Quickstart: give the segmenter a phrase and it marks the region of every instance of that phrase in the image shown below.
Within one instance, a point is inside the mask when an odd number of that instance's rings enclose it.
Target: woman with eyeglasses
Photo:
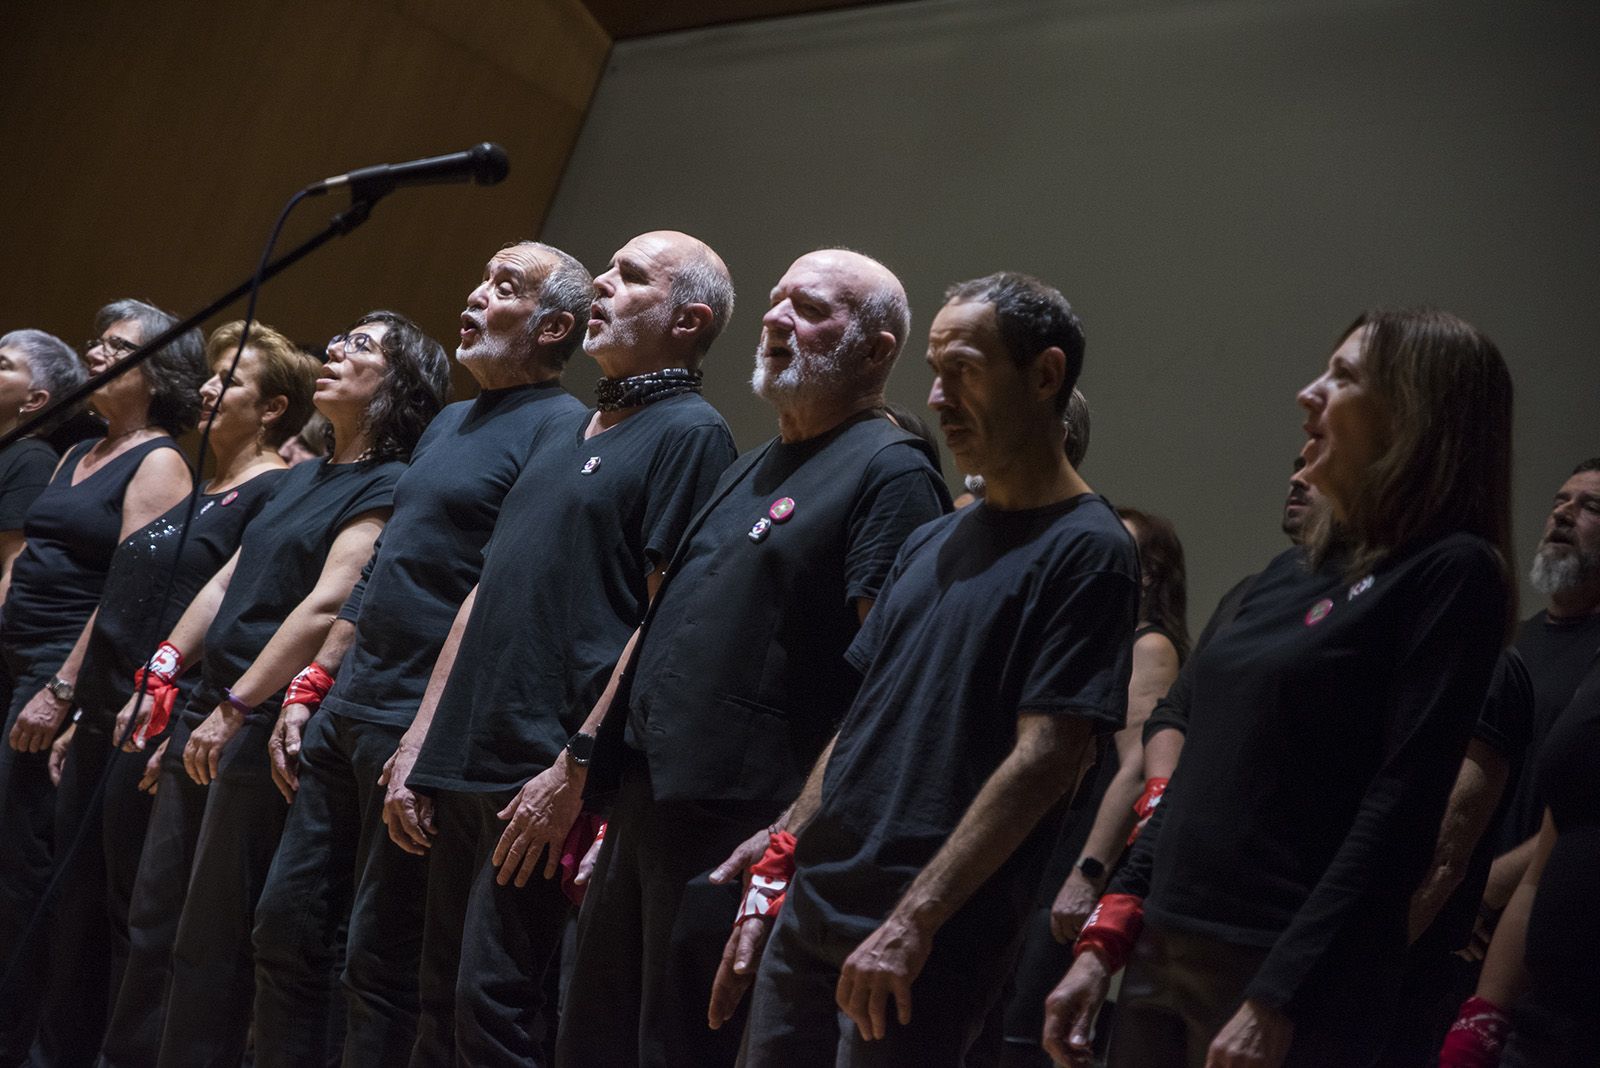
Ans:
[[[58,674],[75,683],[76,723],[56,742],[52,771],[60,774],[56,800],[57,878],[47,935],[50,955],[44,1006],[33,1047],[36,1064],[91,1064],[127,953],[127,910],[153,799],[137,789],[147,769],[145,755],[117,752],[113,728],[116,713],[135,690],[134,674],[195,595],[235,552],[245,529],[260,511],[287,467],[276,451],[308,417],[320,363],[272,328],[255,325],[229,378],[244,324],[236,321],[214,330],[205,348],[213,373],[199,391],[213,477],[116,547],[93,622]],[[185,696],[192,687],[187,678],[178,685]]]
[[[173,437],[193,427],[200,409],[197,389],[205,374],[200,332],[191,330],[164,346],[139,367],[100,387],[89,402],[106,424],[104,436],[78,444],[65,454],[24,520],[24,547],[13,565],[0,628],[0,645],[14,684],[3,738],[0,742],[0,942],[0,973],[12,977],[0,994],[0,1064],[25,1057],[35,1024],[43,943],[35,916],[52,869],[54,799],[47,766],[50,746],[65,725],[75,697],[72,681],[59,673],[95,609],[116,544],[182,499],[190,487],[190,469]],[[100,309],[85,359],[92,374],[105,370],[177,321],[169,314],[136,300],[119,300]]]
[[[450,384],[443,349],[407,319],[392,312],[372,312],[331,341],[312,401],[330,423],[334,445],[330,457],[290,468],[244,535],[236,553],[197,595],[143,672],[149,699],[131,698],[119,714],[116,735],[137,751],[142,729],[185,671],[198,664],[200,681],[175,718],[157,780],[157,797],[130,904],[130,957],[101,1050],[107,1065],[237,1064],[243,1053],[251,1003],[253,964],[250,938],[253,909],[283,827],[287,807],[272,781],[266,745],[289,683],[315,656],[366,562],[391,509],[395,484],[424,428],[443,405]]]
[[[1448,797],[1516,613],[1508,570],[1512,384],[1497,347],[1468,323],[1433,309],[1369,311],[1344,332],[1323,374],[1298,394],[1306,413],[1303,478],[1321,494],[1304,528],[1303,549],[1279,555],[1254,581],[1231,622],[1195,655],[1184,753],[1158,808],[1077,941],[1075,962],[1046,1003],[1045,1046],[1061,1063],[1088,1063],[1091,1025],[1113,973],[1127,962],[1107,1064],[1115,1068],[1205,1064],[1211,1068],[1364,1068],[1380,1057],[1405,968],[1412,894],[1429,868]]]

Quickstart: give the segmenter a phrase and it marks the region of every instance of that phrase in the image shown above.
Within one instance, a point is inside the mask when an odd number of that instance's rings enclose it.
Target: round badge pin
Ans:
[[[1360,580],[1351,587],[1347,594],[1347,600],[1353,600],[1358,596],[1365,592],[1373,586],[1375,580],[1373,575],[1369,574]]]
[[[220,505],[224,507],[229,505],[238,498],[239,494],[237,490],[229,492],[220,502]]]
[[[762,517],[755,522],[748,533],[749,539],[755,543],[759,543],[767,537],[772,527],[772,520],[766,517]]]
[[[1334,603],[1331,599],[1324,598],[1311,607],[1304,618],[1305,626],[1313,626],[1319,623],[1331,613]]]
[[[783,497],[771,504],[768,514],[772,521],[776,523],[783,523],[791,517],[795,509],[795,501],[789,497]]]
[[[580,473],[584,475],[589,475],[598,470],[601,465],[601,458],[598,456],[591,456],[582,466]]]

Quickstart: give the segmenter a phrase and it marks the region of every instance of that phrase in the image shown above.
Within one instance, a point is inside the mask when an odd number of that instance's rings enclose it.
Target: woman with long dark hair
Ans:
[[[1243,598],[1234,620],[1196,655],[1188,735],[1167,795],[1077,942],[1075,963],[1047,1002],[1045,1046],[1063,1062],[1088,1058],[1090,1025],[1113,973],[1131,954],[1110,1051],[1111,1066],[1364,1066],[1378,1056],[1405,959],[1410,898],[1429,866],[1443,810],[1516,610],[1508,573],[1511,381],[1497,348],[1469,324],[1440,311],[1421,309],[1365,313],[1343,336],[1323,373],[1297,398],[1307,413],[1304,478],[1323,498],[1308,524],[1305,553],[1284,553],[1267,566]]]
[[[157,798],[129,912],[130,956],[101,1053],[107,1064],[237,1064],[243,1052],[251,1001],[252,962],[250,936],[252,911],[283,826],[286,805],[271,781],[266,744],[290,679],[314,656],[367,559],[390,511],[395,483],[428,421],[442,407],[449,381],[444,351],[407,319],[387,311],[366,315],[327,344],[327,360],[312,399],[334,430],[331,456],[290,468],[243,536],[239,549],[194,599],[143,672],[152,700],[131,699],[119,715],[117,737],[138,732],[190,662],[200,660],[200,681],[175,720],[159,775]]]
[[[53,865],[54,792],[48,773],[49,748],[66,723],[74,698],[73,684],[59,673],[95,609],[115,545],[183,498],[190,484],[190,469],[173,437],[193,427],[200,407],[196,389],[203,378],[203,341],[193,330],[157,350],[144,364],[97,389],[88,403],[106,423],[104,435],[70,448],[28,512],[23,527],[25,545],[14,564],[0,623],[0,643],[13,686],[4,739],[0,739],[0,902],[0,984],[0,1064],[25,1059],[36,1021],[43,943],[36,917]],[[137,300],[120,300],[102,307],[96,317],[96,336],[85,353],[89,372],[100,373],[176,322],[171,315]]]
[[[56,804],[57,880],[48,937],[50,960],[44,1010],[33,1048],[45,1064],[91,1063],[127,953],[127,911],[152,799],[136,789],[146,767],[144,756],[117,752],[112,728],[116,712],[132,694],[134,674],[188,603],[236,550],[244,530],[261,509],[287,466],[275,451],[309,415],[318,362],[272,328],[256,325],[225,393],[222,384],[239,346],[241,321],[214,330],[205,348],[213,375],[198,391],[215,475],[174,506],[123,540],[112,556],[99,605],[85,634],[58,673],[75,684],[76,724],[55,744],[61,760]],[[186,679],[180,685],[185,696],[192,687]]]

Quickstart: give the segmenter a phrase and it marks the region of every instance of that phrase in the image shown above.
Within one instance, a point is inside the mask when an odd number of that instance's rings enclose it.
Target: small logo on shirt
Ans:
[[[749,539],[756,544],[766,539],[771,530],[774,522],[768,517],[762,517],[755,522],[748,533]]]
[[[1347,600],[1353,600],[1358,596],[1370,589],[1374,583],[1374,576],[1369,574],[1350,587],[1347,596]]]
[[[591,456],[582,466],[580,473],[584,475],[589,475],[598,470],[601,464],[601,457],[597,456]]]
[[[1326,618],[1332,611],[1334,603],[1331,599],[1324,598],[1312,606],[1305,615],[1304,622],[1306,626],[1314,626]]]
[[[782,523],[792,516],[795,509],[795,501],[789,497],[783,497],[771,504],[768,514],[772,521],[776,523]]]
[[[203,515],[217,503],[213,500],[211,501],[207,501],[199,510],[198,515]]]

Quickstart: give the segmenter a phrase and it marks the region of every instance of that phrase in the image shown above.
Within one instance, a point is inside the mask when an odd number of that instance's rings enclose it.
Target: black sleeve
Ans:
[[[1257,576],[1251,575],[1235,584],[1223,597],[1202,631],[1187,659],[1166,695],[1157,702],[1143,728],[1142,739],[1145,745],[1160,731],[1170,729],[1186,735],[1188,719],[1188,708],[1193,687],[1192,667],[1199,653],[1211,640],[1217,632],[1233,620],[1245,595],[1253,585]]]
[[[1126,850],[1122,860],[1108,884],[1105,894],[1127,894],[1143,899],[1149,892],[1153,868],[1153,860],[1165,815],[1172,803],[1170,788],[1131,847]],[[1183,770],[1181,760],[1174,777]]]
[[[1365,907],[1385,892],[1409,895],[1427,867],[1448,796],[1500,650],[1508,591],[1496,560],[1486,544],[1443,545],[1420,569],[1413,592],[1393,607],[1411,622],[1407,637],[1399,644],[1397,682],[1388,702],[1381,765],[1366,790],[1349,831],[1334,858],[1245,989],[1244,995],[1285,1011],[1292,1018],[1315,982],[1332,978],[1322,966],[1338,945],[1354,942],[1369,919]]]
[[[1120,571],[1102,570],[1062,575],[1039,602],[1045,617],[1034,627],[1023,626],[1029,644],[1021,651],[1033,666],[1020,692],[1018,712],[1082,715],[1106,730],[1120,729],[1125,722],[1139,594],[1135,580]]]
[[[373,472],[373,476],[355,493],[341,511],[334,528],[339,529],[356,517],[370,511],[392,507],[397,482],[405,467],[404,463],[392,462],[383,465]]]
[[[887,599],[899,575],[903,573],[908,561],[928,539],[927,533],[919,528],[900,548],[876,596],[874,607],[869,613],[845,654],[846,661],[859,672],[864,674],[879,651],[883,640],[882,627],[879,622],[883,616],[876,606]]]
[[[0,530],[22,530],[27,511],[48,483],[55,468],[56,458],[44,447],[31,447],[25,439],[8,451],[12,453],[0,474]]]
[[[860,598],[876,599],[901,547],[916,528],[946,512],[950,506],[948,491],[930,468],[924,464],[919,468],[904,470],[873,486],[859,500],[849,519],[846,561],[846,600],[851,603]]]
[[[1530,740],[1535,700],[1531,678],[1521,656],[1515,648],[1507,648],[1502,653],[1474,732],[1474,737],[1486,743],[1504,757],[1513,768],[1520,767]]]
[[[661,450],[651,467],[652,491],[647,502],[643,526],[646,551],[657,564],[670,560],[688,524],[710,496],[723,472],[736,457],[733,441],[725,426],[720,423],[705,423],[691,428],[676,437]]]

